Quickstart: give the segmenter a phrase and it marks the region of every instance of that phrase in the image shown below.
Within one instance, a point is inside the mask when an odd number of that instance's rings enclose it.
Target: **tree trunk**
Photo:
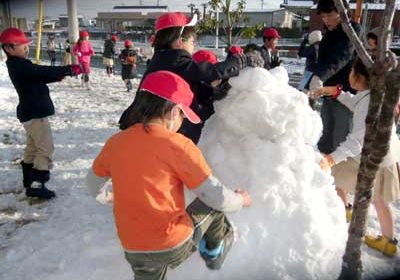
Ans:
[[[343,258],[342,269],[339,279],[361,279],[362,268],[361,255],[361,246],[367,226],[367,216],[372,194],[372,188],[379,166],[389,149],[391,133],[394,121],[394,108],[399,98],[400,82],[400,71],[388,48],[390,36],[389,35],[392,24],[394,13],[395,0],[387,0],[379,41],[379,51],[376,61],[372,63],[371,59],[352,28],[341,0],[335,0],[335,4],[341,17],[343,29],[355,47],[358,55],[370,71],[370,102],[366,122],[366,128],[360,162],[355,193],[353,213],[348,232],[349,234],[346,246],[346,250]]]

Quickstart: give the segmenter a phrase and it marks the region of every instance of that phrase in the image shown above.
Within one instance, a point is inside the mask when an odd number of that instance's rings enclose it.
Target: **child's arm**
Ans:
[[[46,66],[34,64],[30,61],[28,59],[24,66],[24,74],[27,79],[33,82],[44,83],[48,83],[57,82],[61,80],[66,76],[70,76],[77,75],[80,73],[79,69],[70,65],[68,66]]]
[[[94,197],[96,197],[98,194],[100,190],[107,182],[110,178],[111,177],[103,177],[97,176],[94,172],[92,168],[90,168],[85,179],[86,186],[89,193]]]

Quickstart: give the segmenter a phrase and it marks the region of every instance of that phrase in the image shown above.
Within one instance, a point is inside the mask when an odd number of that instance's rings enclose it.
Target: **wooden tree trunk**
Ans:
[[[371,59],[352,28],[341,0],[334,0],[338,11],[341,17],[343,29],[355,47],[358,55],[370,71],[370,101],[366,123],[366,129],[358,174],[352,219],[349,228],[349,234],[345,253],[343,257],[342,269],[339,279],[361,279],[362,270],[361,253],[361,246],[367,226],[367,216],[372,194],[372,188],[379,166],[389,149],[391,132],[393,125],[394,108],[399,98],[400,82],[400,70],[388,49],[389,42],[390,38],[389,33],[392,25],[394,14],[395,0],[387,0],[379,41],[379,52],[376,61],[372,63]]]

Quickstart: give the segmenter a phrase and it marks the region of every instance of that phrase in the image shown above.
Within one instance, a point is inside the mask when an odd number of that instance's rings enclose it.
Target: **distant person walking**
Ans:
[[[64,57],[63,59],[64,65],[70,65],[72,63],[71,46],[69,39],[67,39],[65,43],[65,48]]]
[[[106,67],[106,72],[109,77],[114,73],[114,68],[113,70],[114,64],[114,57],[116,52],[115,49],[115,45],[118,40],[118,39],[117,35],[112,35],[110,39],[105,40],[104,45],[103,59],[103,63]]]
[[[54,34],[49,34],[48,37],[48,39],[46,43],[47,47],[47,52],[50,60],[51,66],[55,66],[56,58],[56,46]]]
[[[133,48],[133,42],[130,40],[126,40],[124,43],[125,49],[120,53],[119,58],[121,61],[121,68],[122,66],[121,72],[122,78],[126,86],[128,92],[132,91],[133,85],[132,87],[131,79],[135,78],[137,70],[136,67],[137,54],[135,50]]]
[[[89,33],[85,30],[80,32],[80,35],[78,41],[75,45],[73,49],[73,54],[77,56],[78,57],[78,61],[81,66],[82,70],[81,83],[82,87],[84,87],[88,90],[92,89],[91,88],[89,83],[90,63],[91,58],[94,54],[94,50],[93,50],[92,46],[88,40],[89,38]]]

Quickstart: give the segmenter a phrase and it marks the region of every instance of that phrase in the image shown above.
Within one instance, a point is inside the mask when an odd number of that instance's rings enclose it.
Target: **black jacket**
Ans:
[[[306,42],[304,41],[303,41],[298,51],[298,56],[301,57],[305,57],[306,59],[306,65],[305,70],[309,71],[314,73],[315,69],[316,69],[318,60],[319,42],[312,45],[306,46]]]
[[[110,59],[114,57],[115,53],[115,44],[111,39],[107,39],[106,41],[105,39],[104,46],[103,57],[108,58]]]
[[[143,80],[147,74],[157,71],[163,70],[170,71],[182,77],[190,86],[194,94],[194,97],[191,106],[192,110],[200,116],[202,123],[196,125],[191,123],[185,119],[179,132],[191,139],[194,143],[198,142],[204,122],[214,113],[212,102],[210,102],[212,91],[203,83],[209,83],[215,80],[224,79],[239,75],[240,66],[236,58],[234,57],[213,65],[207,62],[200,63],[198,64],[192,60],[192,56],[186,51],[181,49],[166,49],[164,50],[157,50],[153,56],[142,79]],[[130,126],[129,107],[120,118],[120,128],[124,129]],[[133,101],[130,107],[135,106]]]
[[[54,114],[54,106],[49,94],[49,89],[46,84],[59,81],[64,77],[68,75],[71,76],[72,72],[71,66],[44,66],[33,64],[30,60],[11,56],[6,61],[10,78],[19,96],[19,103],[17,107],[17,117],[21,123],[33,119],[46,117]]]
[[[334,86],[338,84],[343,85],[344,90],[350,90],[350,87],[348,78],[351,68],[352,61],[355,56],[354,47],[343,30],[341,24],[337,28],[331,31],[326,31],[321,42],[320,41],[318,56],[318,63],[314,72],[323,82],[325,86]],[[360,31],[360,25],[352,22],[353,27],[358,34]]]

